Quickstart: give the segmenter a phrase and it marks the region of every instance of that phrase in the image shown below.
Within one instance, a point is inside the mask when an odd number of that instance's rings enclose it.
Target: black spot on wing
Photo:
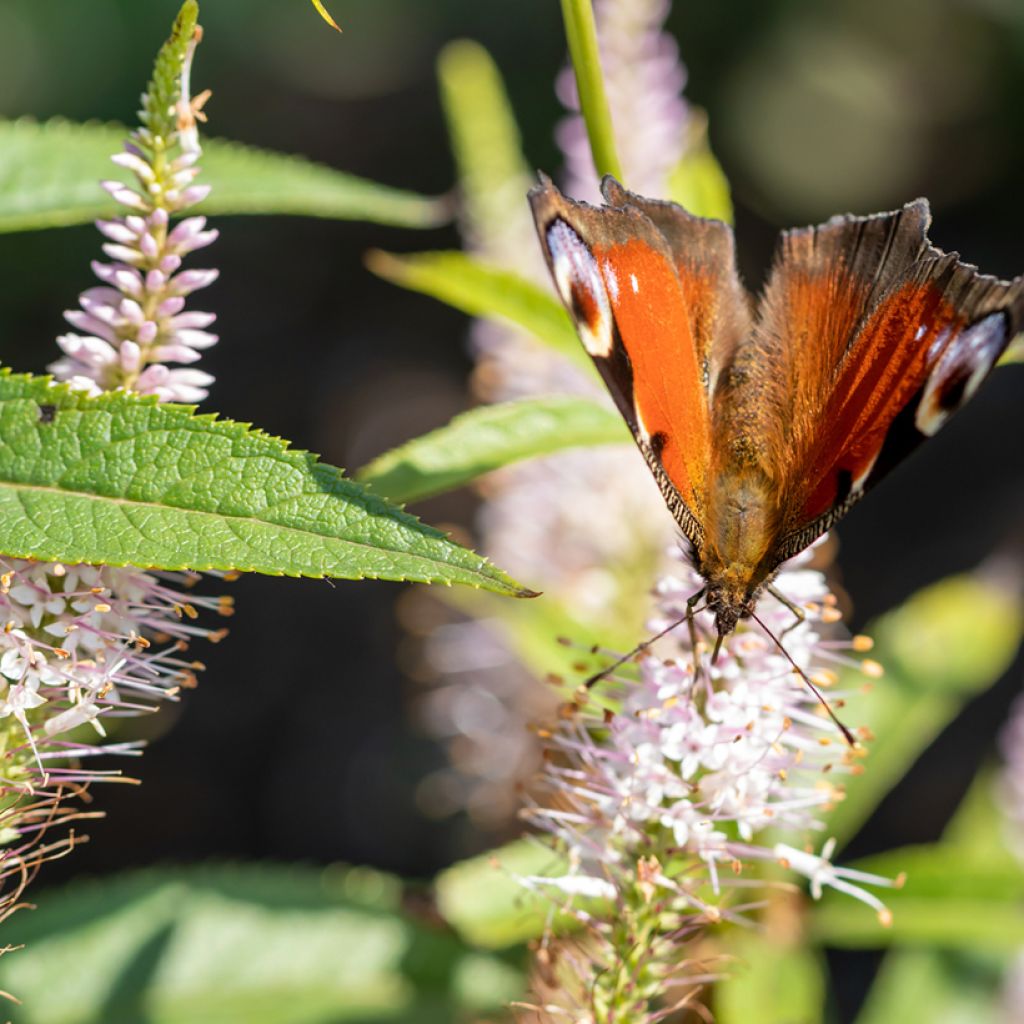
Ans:
[[[833,505],[839,506],[845,503],[851,494],[853,482],[852,473],[846,469],[841,468],[837,471],[836,486],[836,497]]]
[[[967,367],[960,366],[952,376],[944,381],[936,395],[936,400],[940,409],[950,412],[957,410],[964,400],[966,389],[971,373]]]
[[[613,397],[621,414],[635,435],[637,435],[637,422],[634,389],[634,376],[632,364],[613,316],[612,325],[612,347],[608,356],[592,356],[594,362]]]
[[[920,391],[897,415],[887,431],[877,458],[861,490],[866,491],[915,450],[928,437],[918,429],[915,421],[922,393]]]

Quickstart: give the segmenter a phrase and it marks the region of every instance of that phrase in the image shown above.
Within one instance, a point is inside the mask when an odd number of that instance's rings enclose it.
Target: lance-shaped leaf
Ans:
[[[376,496],[306,452],[290,449],[285,442],[241,424],[118,392],[90,398],[40,377],[0,374],[0,550],[7,555],[57,561],[123,564],[170,569],[233,569],[279,575],[404,580],[467,585],[523,596],[529,593],[482,558]]]
[[[449,212],[441,201],[381,185],[301,158],[216,139],[203,140],[202,182],[212,186],[211,195],[196,209],[203,214],[294,214],[337,219],[355,219],[408,227],[428,227],[445,220]],[[0,232],[73,225],[116,214],[118,206],[97,184],[102,179],[129,180],[125,172],[110,162],[110,156],[121,149],[128,130],[116,125],[77,124],[57,119],[41,124],[30,120],[0,121]]]
[[[579,446],[628,442],[629,436],[620,415],[590,400],[573,396],[554,396],[479,407],[455,417],[449,424],[383,454],[355,474],[360,481],[371,484],[375,492],[395,502],[407,502],[459,487],[486,473],[521,460]]]
[[[462,252],[450,251],[429,252],[399,256],[374,250],[366,256],[369,269],[379,276],[411,290],[429,295],[472,316],[491,318],[516,324],[582,367],[593,370],[592,364],[580,344],[565,310],[550,291],[543,289],[514,273],[489,266]]]

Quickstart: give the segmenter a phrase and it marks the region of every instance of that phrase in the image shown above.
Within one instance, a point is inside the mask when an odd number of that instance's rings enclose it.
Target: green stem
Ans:
[[[570,56],[574,69],[581,108],[585,123],[595,166],[599,176],[610,174],[622,182],[622,172],[615,145],[611,116],[604,88],[599,56],[596,28],[591,0],[561,0],[562,10]]]

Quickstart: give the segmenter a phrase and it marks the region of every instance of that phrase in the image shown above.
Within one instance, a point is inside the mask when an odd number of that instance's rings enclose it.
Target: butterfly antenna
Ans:
[[[804,670],[798,665],[776,636],[756,614],[750,613],[753,618],[781,652],[802,680],[811,691],[826,711],[833,722],[840,731],[848,745],[852,748],[857,747],[857,741],[850,729],[841,721],[819,689],[811,680]]]
[[[631,660],[638,654],[647,649],[659,640],[685,622],[692,620],[695,611],[688,605],[687,610],[682,617],[672,622],[664,629],[636,645],[632,650],[617,659],[605,668],[587,678],[583,684],[588,690],[601,680],[610,675],[622,665]]]

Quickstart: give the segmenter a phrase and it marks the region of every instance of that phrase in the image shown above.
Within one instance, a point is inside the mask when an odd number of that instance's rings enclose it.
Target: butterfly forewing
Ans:
[[[662,205],[647,202],[611,183],[605,191],[611,205],[600,209],[566,199],[547,180],[529,194],[541,241],[560,294],[575,322],[582,341],[601,372],[685,533],[698,546],[701,540],[711,442],[709,390],[716,363],[715,351],[734,343],[738,328],[719,332],[717,324],[743,322],[745,302],[738,309],[733,297],[739,286],[733,266],[731,242],[719,246],[724,268],[710,267],[707,258],[711,250],[701,242],[710,234],[708,224],[671,206],[693,229],[693,245],[683,245],[684,224],[669,237],[647,212]],[[693,272],[680,277],[680,265],[707,268],[702,280]],[[720,278],[731,290],[727,299],[718,300]]]
[[[970,397],[1019,328],[1022,317],[1022,282],[1001,282],[930,246],[924,235],[929,221],[926,202],[919,200],[894,213],[865,218],[838,218],[819,228],[786,234],[763,301],[757,334],[779,339],[777,387],[786,393],[782,406],[789,442],[780,451],[779,486],[783,513],[778,555],[785,559],[811,542]]]

